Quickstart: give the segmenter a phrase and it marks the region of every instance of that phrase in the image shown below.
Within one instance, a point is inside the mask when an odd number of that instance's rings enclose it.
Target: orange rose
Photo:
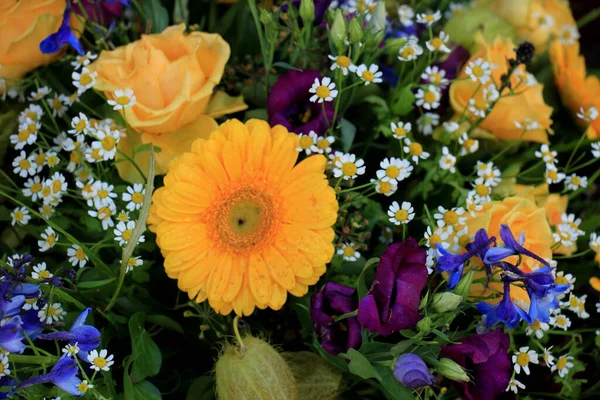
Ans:
[[[544,85],[537,83],[527,83],[525,67],[521,64],[511,78],[511,84],[515,94],[499,99],[478,127],[500,139],[509,140],[517,139],[522,136],[522,140],[545,143],[549,142],[546,131],[550,129],[552,108],[545,104],[542,93]],[[477,34],[475,39],[477,48],[461,72],[458,78],[465,78],[452,82],[450,89],[450,102],[457,115],[462,115],[464,111],[473,123],[476,119],[472,112],[468,110],[470,99],[475,101],[474,107],[482,110],[487,108],[491,102],[485,99],[486,89],[495,82],[499,85],[500,77],[508,72],[507,59],[515,58],[515,46],[511,40],[496,39],[493,43],[487,43],[481,34]],[[491,71],[491,80],[482,87],[467,76],[466,69],[469,63],[480,58],[489,62],[497,67]],[[529,120],[539,123],[539,128],[527,130],[523,135],[523,128],[516,127],[515,123],[522,123]],[[506,89],[501,94],[505,94],[510,90]]]
[[[65,0],[28,0],[24,1],[8,0],[1,0],[0,5],[0,66],[0,77],[9,80],[18,80],[37,67],[48,64],[58,58],[59,54],[43,54],[39,48],[40,42],[53,33],[57,31],[61,24],[66,4]],[[81,30],[83,25],[73,13],[71,19],[71,25],[74,30]]]
[[[554,72],[555,81],[563,103],[573,114],[580,112],[581,107],[585,110],[592,106],[600,110],[600,81],[596,76],[592,75],[587,76],[585,61],[584,57],[579,55],[579,44],[577,41],[574,45],[565,46],[558,42],[554,42],[550,47],[550,56]],[[600,118],[596,118],[589,126],[587,133],[588,138],[592,140],[600,138]],[[583,127],[587,127],[588,123],[578,118],[577,121]]]
[[[528,250],[547,260],[552,260],[552,246],[554,242],[552,232],[546,216],[545,208],[536,206],[532,191],[521,196],[509,197],[501,201],[494,201],[484,204],[483,209],[477,212],[475,216],[468,215],[466,224],[469,228],[469,234],[474,234],[481,228],[486,229],[489,236],[495,236],[501,245],[499,233],[500,225],[507,224],[516,238],[522,233],[526,234],[524,247]],[[491,290],[502,291],[502,284],[498,282],[491,282],[487,290],[483,283],[473,283],[470,294],[472,296],[488,296],[492,294]],[[526,291],[521,288],[513,286],[511,293],[511,298],[521,304],[527,310],[529,300]],[[523,257],[519,268],[526,272],[531,272],[537,268],[539,263],[531,258]],[[478,271],[475,275],[475,279],[485,278],[485,271]],[[512,256],[512,262],[516,263],[517,257]],[[511,263],[511,257],[507,260]]]
[[[207,138],[218,126],[214,118],[248,108],[241,97],[233,98],[222,92],[214,91],[222,77],[226,63],[230,55],[230,48],[220,35],[199,32],[185,33],[185,24],[169,27],[159,34],[145,35],[139,40],[111,51],[103,51],[89,69],[98,73],[95,89],[104,91],[108,99],[114,99],[114,91],[121,89],[132,89],[136,98],[135,106],[125,109],[124,113],[126,121],[136,132],[132,135],[135,146],[149,143],[162,149],[156,155],[157,175],[166,173],[168,164],[179,155],[191,149],[191,143],[197,138]],[[140,176],[129,161],[121,161],[116,165],[122,178],[131,182],[141,180]],[[149,151],[135,153],[135,160],[142,170],[147,170]],[[127,136],[119,142],[119,150],[131,157],[133,147]]]

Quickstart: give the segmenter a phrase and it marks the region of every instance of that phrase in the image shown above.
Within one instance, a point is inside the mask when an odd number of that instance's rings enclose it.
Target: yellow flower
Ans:
[[[585,58],[579,54],[579,42],[569,46],[564,46],[558,42],[554,42],[550,47],[550,56],[554,72],[555,81],[563,103],[573,114],[579,113],[581,108],[585,110],[593,106],[600,110],[600,80],[594,75],[587,76]],[[600,138],[600,118],[596,118],[589,126],[587,133],[587,137],[592,140]],[[589,123],[578,118],[577,121],[583,128],[587,127]]]
[[[155,191],[149,219],[150,229],[157,233],[157,243],[165,258],[164,266],[169,277],[178,279],[178,287],[198,303],[207,300],[218,313],[227,314],[234,310],[237,315],[250,315],[255,307],[281,309],[289,293],[296,296],[304,296],[309,286],[316,283],[334,254],[332,225],[336,222],[338,206],[335,193],[324,174],[327,162],[323,155],[314,155],[295,165],[298,157],[298,138],[281,126],[270,127],[265,121],[251,120],[244,124],[234,119],[224,123],[206,139],[195,140],[190,151],[173,162],[164,180],[165,186]]]
[[[65,0],[33,0],[21,1],[1,0],[0,5],[0,66],[0,77],[9,80],[18,80],[31,71],[40,66],[48,64],[59,57],[61,53],[49,54],[43,54],[39,48],[40,42],[53,33],[57,31],[61,24],[66,4]],[[73,12],[71,18],[71,26],[77,31],[82,29],[83,24]]]
[[[230,55],[230,48],[220,35],[200,32],[185,33],[185,24],[169,27],[159,34],[145,35],[139,40],[111,51],[103,51],[95,62],[90,65],[90,69],[98,73],[95,89],[104,91],[108,99],[114,99],[115,90],[132,89],[136,98],[136,104],[122,110],[128,123],[136,132],[132,135],[135,145],[151,143],[163,150],[156,155],[157,174],[166,174],[169,163],[182,153],[190,150],[192,142],[198,138],[206,138],[218,126],[213,118],[248,108],[241,97],[233,98],[222,92],[214,90],[221,80],[226,63]],[[140,177],[130,162],[124,161],[116,164],[122,178],[130,182],[141,181]],[[147,170],[149,155],[148,151],[137,153],[135,159],[143,171]],[[119,143],[119,149],[128,156],[132,155],[131,141],[125,136]]]
[[[552,232],[546,217],[546,212],[544,208],[537,205],[533,197],[533,191],[526,191],[522,196],[508,197],[501,201],[493,201],[484,204],[482,210],[476,212],[474,217],[469,214],[465,225],[469,227],[469,234],[474,234],[481,228],[486,229],[489,236],[495,236],[501,244],[499,233],[500,225],[507,224],[516,238],[522,233],[526,234],[524,247],[546,260],[552,260],[552,252],[551,248],[554,243]],[[474,283],[471,288],[470,296],[488,296],[493,293],[490,289],[502,292],[502,282],[491,282],[487,291],[483,283]],[[524,289],[512,286],[511,291],[511,299],[520,301],[528,307],[529,303],[528,295]],[[537,261],[524,256],[519,267],[525,272],[531,272],[539,266]],[[474,279],[484,278],[486,273],[482,270],[476,273]],[[509,262],[516,263],[517,257],[508,258]]]
[[[537,122],[538,128],[526,130],[522,137],[524,141],[547,143],[548,139],[546,131],[550,129],[552,108],[545,104],[542,93],[544,85],[536,83],[530,86],[526,82],[521,82],[517,76],[513,75],[511,79],[512,88],[516,94],[502,98],[497,102],[491,111],[486,111],[486,117],[478,127],[500,139],[511,140],[519,138],[523,132],[523,128],[517,127],[514,123],[522,123],[528,120]],[[461,72],[458,78],[466,78],[452,82],[450,89],[450,102],[457,115],[461,115],[465,109],[470,107],[469,101],[473,99],[475,108],[485,110],[486,106],[493,103],[485,99],[486,89],[492,85],[500,82],[500,77],[508,72],[507,59],[515,58],[514,50],[516,46],[509,40],[496,39],[493,43],[487,43],[481,34],[477,34],[475,40],[478,46]],[[466,70],[470,62],[474,62],[480,58],[498,67],[491,70],[491,80],[478,89],[479,83],[468,78]],[[518,73],[525,73],[524,66],[519,66]],[[468,110],[465,115],[471,115],[471,122],[476,119]],[[505,88],[504,95],[509,90]]]

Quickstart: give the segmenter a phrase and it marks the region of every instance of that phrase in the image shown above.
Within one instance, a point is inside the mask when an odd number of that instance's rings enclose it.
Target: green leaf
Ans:
[[[111,278],[103,279],[104,280],[92,281],[82,282],[78,284],[77,285],[78,288],[83,289],[89,289],[101,287],[106,285],[116,280],[116,276]]]
[[[150,281],[150,276],[148,272],[138,268],[135,268],[132,272],[132,279],[136,282],[141,284],[146,283]]]
[[[414,341],[412,340],[403,340],[394,345],[390,352],[395,357],[405,353],[414,343]]]
[[[275,62],[273,65],[273,67],[278,67],[283,69],[299,71],[302,71],[302,69],[297,68],[288,63],[279,61],[280,62]]]
[[[159,348],[144,328],[145,313],[141,312],[135,314],[130,318],[129,325],[129,330],[131,337],[132,355],[134,359],[133,365],[131,373],[133,381],[140,382],[149,376],[155,376],[160,370],[162,362],[162,356]]]
[[[391,368],[384,365],[378,364],[374,366],[376,370],[379,373],[381,386],[386,398],[396,400],[405,400],[414,399],[413,395],[411,390],[406,388],[394,377],[393,372]]]
[[[214,381],[213,377],[209,376],[203,376],[195,379],[192,383],[187,393],[186,400],[204,400],[213,399],[214,397],[213,383]]]
[[[340,122],[341,128],[341,136],[343,151],[348,152],[349,151],[356,135],[356,128],[354,124],[347,120],[342,118]]]
[[[133,395],[132,400],[163,400],[160,392],[153,384],[148,381],[143,381],[138,383],[133,384]]]
[[[346,354],[349,361],[350,359],[349,367],[349,371],[354,374],[364,379],[368,379],[375,378],[381,380],[379,374],[365,356],[356,350],[351,348]]]
[[[173,14],[173,20],[175,24],[183,23],[187,25],[189,19],[188,0],[175,0]]]
[[[141,5],[147,24],[151,24],[151,33],[159,33],[163,31],[169,24],[169,18],[167,9],[163,6],[161,4],[160,0],[145,0]]]
[[[413,109],[413,105],[415,98],[411,86],[405,86],[397,89],[392,100],[391,109],[393,113],[398,116],[403,116],[409,114]]]
[[[359,276],[357,280],[357,291],[359,300],[366,296],[368,290],[367,286],[365,282],[365,277],[364,275],[366,271],[373,267],[377,265],[379,261],[379,258],[370,258],[365,264],[362,271]]]
[[[266,109],[264,108],[257,108],[259,109],[254,109],[246,111],[244,118],[246,121],[251,119],[255,119],[268,120],[268,114]]]
[[[146,143],[140,145],[135,148],[135,152],[136,154],[141,152],[150,151],[153,147],[155,153],[159,153],[163,150],[161,148],[157,146],[153,146],[153,144],[151,143]]]
[[[183,329],[179,323],[169,317],[162,315],[154,314],[156,315],[150,315],[145,319],[149,322],[153,324],[158,325],[167,329],[178,332],[183,334]]]

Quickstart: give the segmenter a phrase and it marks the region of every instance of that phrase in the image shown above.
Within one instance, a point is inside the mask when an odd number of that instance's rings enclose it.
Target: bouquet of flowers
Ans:
[[[392,399],[599,398],[600,379],[600,201],[600,81],[580,53],[580,29],[600,15],[598,8],[576,20],[566,0],[411,0],[0,0],[0,399],[261,399]]]

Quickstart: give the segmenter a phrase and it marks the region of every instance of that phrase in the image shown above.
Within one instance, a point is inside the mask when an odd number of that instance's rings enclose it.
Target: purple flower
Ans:
[[[0,346],[11,353],[17,353],[21,354],[27,346],[22,342],[25,338],[22,327],[21,328],[22,321],[19,316],[14,316],[6,322],[0,328]]]
[[[439,358],[449,358],[467,370],[473,378],[470,382],[453,382],[453,386],[462,400],[485,400],[494,399],[504,392],[510,380],[512,367],[508,351],[510,343],[510,337],[499,328],[486,334],[468,336],[460,340],[461,344],[454,344],[442,347]]]
[[[52,340],[67,341],[72,345],[77,344],[80,350],[78,355],[82,360],[87,361],[87,356],[88,352],[96,348],[100,345],[100,339],[101,335],[97,328],[90,325],[85,325],[85,321],[90,312],[92,311],[90,307],[82,311],[79,315],[68,332],[64,332],[62,331],[39,335],[39,339],[46,340]]]
[[[84,54],[83,47],[75,35],[70,28],[71,12],[71,8],[68,2],[64,12],[63,19],[58,31],[50,35],[41,42],[39,46],[42,53],[47,54],[55,53],[62,49],[65,44],[68,44],[80,54]]]
[[[356,317],[352,317],[344,319],[338,322],[334,322],[334,319],[342,315],[356,310],[356,304],[352,297],[355,291],[353,288],[331,282],[328,282],[317,292],[311,297],[311,318],[313,323],[313,327],[318,336],[324,350],[325,350],[334,356],[351,348],[359,348],[362,342],[361,329]]]
[[[490,245],[495,242],[495,237],[487,238],[487,234],[485,231],[479,230],[475,237],[475,242],[467,246],[467,253],[455,254],[446,250],[438,244],[437,245],[438,252],[441,254],[436,262],[436,266],[440,271],[444,271],[449,274],[448,287],[450,289],[454,288],[460,280],[465,266],[466,261],[487,251]],[[487,266],[485,271],[488,271]]]
[[[396,379],[402,383],[405,387],[414,389],[426,386],[432,385],[434,381],[434,377],[430,372],[424,361],[418,356],[414,354],[404,354],[395,361],[394,367],[395,366],[393,374]]]
[[[71,0],[75,11],[77,14],[85,16],[94,22],[103,26],[109,26],[114,20],[120,16],[123,10],[123,6],[130,6],[129,1],[121,0],[117,1],[113,0],[78,0],[77,2]]]
[[[517,254],[525,255],[536,260],[542,264],[549,267],[549,265],[547,261],[530,251],[526,249],[522,246],[525,240],[525,236],[523,232],[519,237],[517,242],[508,225],[502,224],[500,227],[500,236],[504,243],[504,246],[498,246],[489,250],[485,256],[484,262],[488,264],[496,263],[510,256]]]
[[[495,305],[493,305],[483,302],[478,303],[477,308],[482,314],[486,316],[485,322],[488,327],[491,327],[500,322],[504,323],[509,329],[515,329],[522,318],[531,324],[533,321],[531,317],[523,310],[520,307],[513,303],[510,297],[510,282],[504,282],[504,294],[502,300]]]
[[[59,360],[51,370],[51,371],[46,374],[35,376],[20,383],[17,389],[39,384],[51,382],[66,392],[74,396],[81,396],[84,394],[78,391],[78,387],[81,382],[77,375],[79,369],[75,360],[75,359],[63,355]]]
[[[302,71],[290,70],[279,77],[269,94],[267,105],[270,126],[279,124],[285,126],[288,130],[299,134],[301,133],[308,134],[313,131],[322,136],[329,128],[328,121],[332,122],[334,114],[333,106],[329,103],[318,104],[309,101],[310,95],[309,90],[316,79],[321,79],[319,72],[315,70],[308,70]]]
[[[376,274],[376,278],[370,290],[369,294],[360,301],[358,311],[358,319],[362,327],[372,332],[377,332],[382,335],[388,335],[397,330],[414,328],[422,317],[418,313],[421,292],[426,285],[428,275],[426,265],[426,251],[419,248],[417,242],[412,238],[408,238],[406,241],[390,245],[381,257]]]

